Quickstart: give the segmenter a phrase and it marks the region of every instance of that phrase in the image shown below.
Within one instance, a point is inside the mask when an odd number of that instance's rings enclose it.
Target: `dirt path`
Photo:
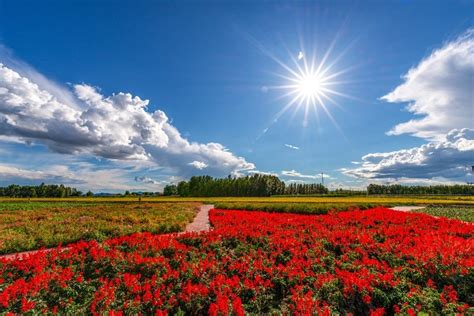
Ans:
[[[209,211],[215,207],[212,205],[201,205],[199,211],[192,222],[187,225],[185,231],[177,233],[165,234],[163,235],[177,235],[182,234],[188,232],[202,232],[209,231],[211,227],[210,228],[209,215]],[[3,255],[0,255],[0,260],[4,259],[9,260],[20,260],[32,254],[40,252],[46,253],[59,248],[47,248],[49,249],[35,250]],[[67,250],[69,247],[64,247],[60,250]]]
[[[209,215],[209,211],[215,207],[212,205],[201,205],[200,210],[194,219],[191,223],[187,225],[185,232],[196,232],[209,231],[210,229]]]
[[[390,208],[392,210],[404,212],[409,212],[417,210],[426,208],[426,206],[397,206]],[[474,223],[466,221],[461,220],[459,219],[455,219],[457,220],[467,224],[472,225],[474,226]],[[442,218],[442,217],[429,214],[426,214],[434,218]],[[449,217],[448,219],[450,219]]]
[[[390,208],[390,209],[398,211],[407,212],[414,211],[412,210],[417,210],[425,208],[425,206],[397,206]]]

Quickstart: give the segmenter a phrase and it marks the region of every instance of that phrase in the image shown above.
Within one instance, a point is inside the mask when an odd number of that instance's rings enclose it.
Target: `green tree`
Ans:
[[[177,194],[177,186],[175,185],[167,185],[164,187],[163,194],[163,195],[168,196],[178,195]]]

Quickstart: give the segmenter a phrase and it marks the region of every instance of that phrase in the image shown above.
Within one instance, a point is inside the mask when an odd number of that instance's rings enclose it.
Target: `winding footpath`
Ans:
[[[396,211],[409,212],[414,211],[412,210],[417,210],[425,208],[425,206],[396,206],[391,208],[389,208]]]
[[[185,230],[185,232],[202,232],[209,231],[211,227],[210,225],[209,218],[209,211],[214,208],[214,205],[202,205],[201,207],[200,205],[200,210],[192,222],[188,224]]]
[[[178,235],[191,232],[206,232],[210,230],[211,226],[209,220],[209,211],[214,208],[214,205],[201,205],[199,211],[192,222],[188,224],[183,232],[164,234],[162,235]],[[27,256],[41,252],[46,253],[58,249],[57,247],[55,248],[51,248],[36,250],[22,252],[4,255],[0,255],[0,260],[21,260],[27,257]],[[68,247],[63,247],[59,250],[63,251],[68,249]]]

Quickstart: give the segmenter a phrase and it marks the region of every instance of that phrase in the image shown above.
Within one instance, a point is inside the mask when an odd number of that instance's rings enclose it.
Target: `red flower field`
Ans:
[[[459,221],[376,208],[364,211],[353,211],[321,216],[238,211],[212,210],[209,216],[215,229],[209,233],[166,236],[143,233],[109,240],[105,242],[78,242],[68,250],[34,254],[23,260],[0,260],[0,313],[43,312],[110,314],[180,314],[242,315],[247,312],[262,314],[280,310],[283,314],[328,314],[332,311],[343,313],[380,315],[397,313],[414,315],[420,311],[448,314],[465,312],[474,305],[474,225]]]

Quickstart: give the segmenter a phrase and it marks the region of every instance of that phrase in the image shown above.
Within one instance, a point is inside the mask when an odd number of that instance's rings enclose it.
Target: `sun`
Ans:
[[[315,56],[309,56],[301,50],[297,56],[289,56],[294,65],[285,63],[279,59],[272,57],[287,73],[277,73],[276,75],[287,82],[280,85],[267,87],[271,89],[283,90],[283,92],[277,99],[284,98],[288,100],[287,104],[277,113],[273,121],[275,122],[285,113],[290,109],[293,109],[293,114],[302,109],[304,112],[303,125],[308,126],[310,113],[314,113],[318,123],[320,119],[320,112],[324,112],[334,125],[339,129],[337,124],[330,111],[330,106],[339,106],[336,101],[336,96],[351,97],[338,91],[338,85],[344,82],[339,77],[349,69],[340,69],[335,72],[334,67],[339,57],[330,61],[329,51],[318,60]]]
[[[296,79],[295,89],[298,94],[299,99],[301,99],[306,102],[313,102],[322,95],[325,82],[325,78],[315,73],[306,73]]]

